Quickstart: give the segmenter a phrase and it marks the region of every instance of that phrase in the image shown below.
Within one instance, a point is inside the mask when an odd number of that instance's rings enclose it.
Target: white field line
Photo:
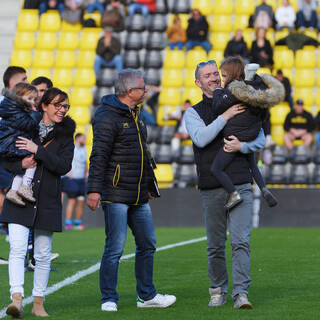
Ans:
[[[73,275],[47,288],[46,295],[52,294],[57,291],[66,286],[70,285],[83,278],[99,270],[100,266],[100,262],[86,269],[78,271]],[[195,243],[200,242],[206,240],[206,237],[198,238],[180,242],[160,247],[155,251],[162,251],[170,249]],[[23,307],[33,302],[32,296],[23,299]],[[120,261],[127,260],[135,256],[135,252],[121,257]],[[6,307],[0,310],[0,320],[6,316]]]

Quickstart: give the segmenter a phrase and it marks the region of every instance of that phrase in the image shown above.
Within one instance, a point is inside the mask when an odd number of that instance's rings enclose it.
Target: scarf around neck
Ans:
[[[39,134],[40,140],[42,143],[47,136],[54,128],[55,123],[47,125],[44,124],[43,121],[42,119],[39,124]]]

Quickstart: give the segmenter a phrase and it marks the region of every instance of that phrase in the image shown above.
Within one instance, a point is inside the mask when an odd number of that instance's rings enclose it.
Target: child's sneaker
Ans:
[[[264,199],[265,199],[269,206],[269,207],[273,207],[277,205],[278,203],[277,198],[272,194],[268,188],[264,187],[262,190],[262,194]]]
[[[24,206],[23,207],[26,205],[24,201],[22,199],[18,194],[16,190],[14,190],[10,189],[7,193],[6,195],[6,199],[20,206]]]
[[[230,210],[243,201],[243,200],[238,192],[239,191],[234,191],[234,192],[230,194],[229,198],[225,206],[225,209]]]
[[[71,224],[66,224],[64,227],[65,231],[69,231],[73,230],[73,225]]]
[[[24,199],[30,202],[35,202],[36,200],[33,196],[33,192],[31,186],[27,186],[22,184],[19,188],[17,192],[19,196],[20,196]]]
[[[85,228],[86,227],[82,224],[78,224],[80,225],[74,225],[73,228],[74,230],[83,231]]]

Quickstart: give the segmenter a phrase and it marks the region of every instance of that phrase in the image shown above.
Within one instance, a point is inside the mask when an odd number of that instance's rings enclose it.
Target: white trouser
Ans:
[[[21,293],[24,297],[24,265],[28,244],[29,228],[18,224],[9,223],[8,227],[9,229],[9,241],[10,245],[9,264],[9,273],[10,291],[11,297],[13,293]],[[47,286],[50,272],[52,237],[52,232],[41,230],[34,230],[34,256],[35,262],[34,283],[32,295],[44,297]]]

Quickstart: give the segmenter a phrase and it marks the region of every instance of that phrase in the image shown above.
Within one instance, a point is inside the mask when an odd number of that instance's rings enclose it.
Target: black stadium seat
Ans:
[[[320,165],[316,165],[313,170],[312,179],[312,183],[316,184],[320,184]]]
[[[130,50],[132,51],[125,51],[123,55],[124,61],[124,67],[127,68],[131,68],[136,69],[140,68],[141,64],[140,61],[139,52],[135,50]]]
[[[193,147],[189,145],[184,145],[186,146],[181,146],[179,152],[179,156],[177,160],[178,163],[181,164],[193,164],[194,162],[194,156]]]
[[[145,30],[146,26],[146,18],[139,14],[136,14],[132,16],[128,16],[126,19],[126,29],[129,31],[134,32],[142,32]]]
[[[126,37],[125,44],[125,49],[128,50],[141,50],[143,47],[143,43],[141,33],[137,32],[129,32]]]
[[[295,146],[290,152],[289,156],[290,158],[290,162],[293,164],[305,164],[310,163],[311,159],[311,148],[308,146]]]
[[[196,185],[198,180],[196,170],[196,166],[193,164],[181,164],[183,165],[178,165],[178,166],[175,173],[175,184],[176,186],[181,188],[188,187],[192,187]]]
[[[309,182],[309,177],[308,166],[306,165],[301,164],[299,165],[294,165],[291,167],[289,181],[290,184],[308,184]]]
[[[150,32],[148,35],[146,43],[146,48],[149,50],[160,50],[164,49],[166,40],[166,35],[162,32]]]
[[[159,70],[160,69],[146,69],[145,72],[145,77],[144,77],[146,84],[150,85],[159,86],[161,81],[161,74]]]
[[[144,63],[144,68],[154,68],[158,69],[161,68],[163,63],[161,53],[160,51],[148,51],[145,56]]]
[[[97,87],[97,88],[94,94],[94,105],[98,106],[101,102],[101,98],[105,95],[112,94],[114,94],[114,88],[112,87]]]
[[[313,155],[313,162],[316,164],[320,164],[320,147],[315,147]]]
[[[113,87],[114,85],[114,80],[116,76],[117,73],[115,69],[107,68],[103,68],[100,72],[100,73],[97,79],[97,86],[104,87]]]
[[[288,160],[288,150],[286,146],[278,146],[276,145],[273,150],[272,155],[272,163],[275,164],[285,164]]]
[[[173,126],[162,126],[160,130],[156,139],[156,143],[159,144],[170,144],[173,136],[175,132],[175,127]]]
[[[167,0],[157,0],[156,3],[156,13],[167,14],[168,12],[168,8],[169,10]]]
[[[191,1],[189,0],[174,0],[172,10],[173,13],[189,13],[191,10]]]
[[[265,176],[266,183],[271,184],[287,184],[288,182],[285,165],[282,165],[276,164],[270,166],[266,173],[266,178]]]
[[[156,163],[170,163],[172,162],[172,158],[171,145],[160,144],[162,145],[157,145],[157,146],[155,150],[155,159]]]
[[[156,15],[151,15],[149,16],[148,29],[151,32],[164,32],[167,28],[167,19],[166,15],[158,14],[154,14]]]

